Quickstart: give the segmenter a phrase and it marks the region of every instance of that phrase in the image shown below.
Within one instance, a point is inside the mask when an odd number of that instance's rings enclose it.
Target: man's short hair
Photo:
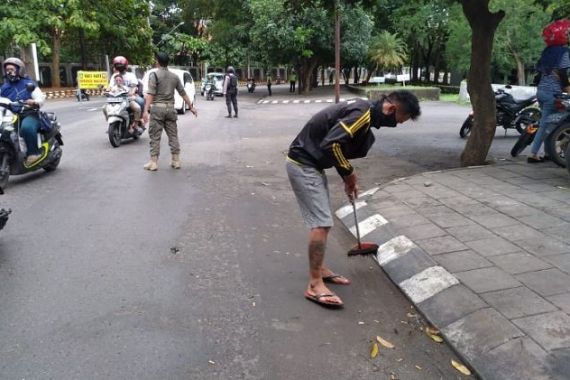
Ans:
[[[402,112],[410,116],[410,119],[415,120],[420,116],[421,112],[418,99],[414,94],[408,91],[404,90],[400,90],[392,92],[388,95],[388,99],[393,102],[398,103],[402,106]]]
[[[162,52],[158,52],[155,56],[157,61],[160,65],[160,66],[164,67],[168,66],[169,62],[169,57],[167,53]]]

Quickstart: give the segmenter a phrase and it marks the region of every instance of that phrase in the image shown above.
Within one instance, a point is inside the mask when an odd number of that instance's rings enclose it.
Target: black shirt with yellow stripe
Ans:
[[[370,129],[375,119],[375,113],[379,112],[382,102],[371,103],[366,100],[359,99],[352,101],[339,103],[328,107],[315,114],[305,125],[299,134],[291,144],[289,149],[288,158],[296,163],[313,167],[321,170],[335,167],[342,177],[352,174],[353,168],[348,160],[365,157],[375,140],[374,134]]]

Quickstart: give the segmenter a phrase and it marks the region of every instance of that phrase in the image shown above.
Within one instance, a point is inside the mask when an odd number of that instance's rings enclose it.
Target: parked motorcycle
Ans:
[[[544,136],[544,147],[545,155],[556,164],[563,167],[567,166],[566,152],[570,141],[570,94],[561,94],[555,101],[555,106],[559,112],[549,115],[546,122],[547,126]],[[532,143],[538,129],[538,124],[536,123],[527,128],[527,129],[519,138],[511,150],[511,154],[514,158],[528,146]]]
[[[0,116],[2,122],[0,126],[0,193],[6,187],[10,175],[24,174],[41,168],[48,172],[56,170],[61,158],[63,144],[60,125],[54,113],[40,111],[36,108],[30,107],[21,101],[13,102],[9,98],[0,97]],[[21,122],[22,118],[31,113],[37,113],[41,123],[38,135],[38,146],[41,150],[40,158],[28,166],[25,162],[27,147],[20,133]],[[35,88],[35,84],[28,84],[25,89],[31,93]]]
[[[530,107],[537,102],[537,97],[534,95],[526,99],[520,100],[515,100],[512,95],[506,92],[502,89],[495,90],[496,114],[496,125],[504,127],[506,135],[507,129],[516,129],[521,135],[529,124],[536,123],[540,118],[540,108]],[[460,131],[460,137],[465,138],[470,134],[474,119],[473,110],[463,123]]]
[[[207,82],[204,89],[206,100],[211,100],[213,101],[215,97],[214,92],[216,89],[215,84],[210,82]]]
[[[107,98],[107,102],[104,107],[104,113],[106,116],[108,127],[108,137],[111,144],[115,148],[120,146],[122,139],[126,139],[130,138],[137,139],[146,130],[141,126],[137,126],[133,129],[133,133],[129,132],[129,127],[134,119],[134,114],[130,107],[130,102],[127,90],[113,93],[109,92],[105,94]]]
[[[247,82],[246,86],[249,93],[253,93],[255,90],[256,84],[254,80],[251,80]]]

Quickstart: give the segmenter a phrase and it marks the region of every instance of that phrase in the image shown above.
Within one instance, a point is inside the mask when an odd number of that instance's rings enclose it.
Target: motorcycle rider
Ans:
[[[550,115],[556,112],[555,100],[557,96],[564,92],[570,91],[570,82],[568,76],[568,69],[570,69],[570,51],[568,47],[568,33],[570,29],[570,20],[564,19],[553,22],[546,26],[543,31],[543,39],[547,46],[542,52],[536,68],[538,74],[534,81],[538,83],[537,91],[537,95],[540,107],[542,112],[538,130],[531,146],[531,153],[527,158],[527,163],[538,163],[543,162],[545,158],[537,156],[544,139],[544,134],[547,127],[547,121]]]
[[[135,93],[139,87],[139,81],[135,74],[127,70],[128,64],[128,60],[123,56],[117,56],[112,60],[114,72],[110,79],[108,87],[110,88],[115,85],[115,77],[120,74],[123,78],[126,86],[131,90],[130,95],[133,96],[135,101],[139,106],[141,110],[144,109],[144,99],[141,94]],[[137,125],[143,126],[140,122],[140,116],[139,119],[136,119]],[[135,112],[134,108],[132,112]]]
[[[0,89],[0,96],[8,98],[13,102],[20,101],[24,102],[29,106],[38,109],[42,106],[45,100],[45,96],[34,81],[26,75],[24,63],[20,59],[13,57],[9,57],[3,62],[4,76],[4,82]],[[27,149],[27,156],[25,161],[25,165],[30,165],[37,161],[41,156],[41,151],[38,147],[37,138],[37,134],[40,127],[40,121],[37,113],[31,112],[22,117],[21,121],[20,134],[26,143]],[[28,92],[26,86],[30,83],[34,84],[35,88],[32,93]]]
[[[115,82],[114,86],[110,88],[109,92],[115,94],[123,92],[129,92],[129,105],[133,112],[134,119],[129,128],[129,133],[132,134],[134,133],[134,128],[140,123],[141,119],[141,115],[142,111],[139,105],[134,99],[132,92],[132,88],[128,88],[125,84],[125,81],[122,75],[115,75],[114,78]],[[106,109],[104,106],[103,111],[107,119]]]

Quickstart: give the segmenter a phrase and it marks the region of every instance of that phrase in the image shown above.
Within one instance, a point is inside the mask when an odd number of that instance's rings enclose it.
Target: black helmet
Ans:
[[[228,66],[227,71],[228,73],[235,74],[235,70],[233,66]]]

